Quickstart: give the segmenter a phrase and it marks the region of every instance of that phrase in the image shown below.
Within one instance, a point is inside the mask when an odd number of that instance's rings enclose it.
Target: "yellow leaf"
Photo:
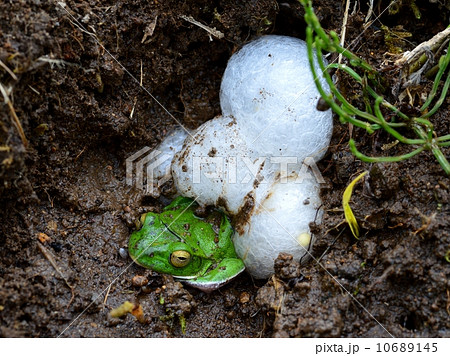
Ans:
[[[354,186],[360,179],[368,173],[368,170],[359,175],[348,185],[343,194],[342,203],[343,206],[345,219],[349,225],[352,232],[356,239],[359,237],[359,227],[355,217],[350,207],[349,202],[351,198]]]
[[[127,313],[131,313],[134,308],[135,308],[135,304],[132,303],[128,301],[125,301],[123,304],[116,308],[110,311],[110,316],[113,317],[121,317],[127,314]]]
[[[110,316],[116,318],[122,317],[123,316],[129,313],[133,315],[140,323],[146,323],[147,321],[145,318],[141,305],[129,302],[130,301],[126,301],[118,307],[110,311]]]

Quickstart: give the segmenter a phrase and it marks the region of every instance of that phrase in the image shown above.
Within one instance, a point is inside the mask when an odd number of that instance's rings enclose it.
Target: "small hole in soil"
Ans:
[[[150,196],[144,196],[142,200],[141,201],[141,205],[147,206],[154,206],[158,205],[158,199],[154,198]]]
[[[34,276],[31,280],[33,284],[40,284],[44,286],[45,288],[46,284],[46,280],[43,276],[37,275],[38,276]]]
[[[63,248],[63,245],[61,243],[57,242],[51,242],[50,245],[56,253],[57,252],[61,252]]]
[[[400,324],[405,328],[409,330],[419,330],[421,327],[422,323],[420,318],[416,313],[412,312],[410,312],[410,313],[406,315],[401,317],[401,321]]]
[[[25,314],[18,317],[19,321],[23,321],[30,322],[32,319],[30,315],[29,314]]]

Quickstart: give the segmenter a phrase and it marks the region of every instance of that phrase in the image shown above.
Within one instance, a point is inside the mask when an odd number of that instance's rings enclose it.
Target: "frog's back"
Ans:
[[[228,220],[224,214],[217,211],[210,214],[205,220],[195,215],[195,211],[198,206],[193,199],[182,197],[178,197],[169,205],[168,205],[160,215],[161,222],[164,222],[170,231],[176,235],[191,247],[195,251],[202,255],[219,258],[228,257],[235,258],[236,256],[231,238],[233,230]]]

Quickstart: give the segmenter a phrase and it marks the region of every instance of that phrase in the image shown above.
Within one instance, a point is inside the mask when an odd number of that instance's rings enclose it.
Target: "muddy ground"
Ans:
[[[125,248],[135,220],[144,211],[161,208],[164,202],[144,195],[142,191],[125,184],[125,158],[145,146],[155,147],[177,123],[156,101],[154,97],[178,120],[191,129],[220,113],[218,87],[229,56],[243,44],[259,35],[273,33],[304,38],[303,8],[295,1],[229,1],[65,0],[65,10],[53,0],[0,0],[0,59],[12,74],[0,66],[0,82],[8,91],[15,114],[25,133],[22,137],[10,106],[0,104],[0,335],[10,337],[128,337],[267,337],[272,336],[379,337],[450,337],[450,259],[449,179],[429,151],[408,160],[389,164],[366,164],[354,158],[348,149],[349,127],[336,121],[330,150],[320,164],[326,182],[323,186],[325,217],[322,225],[315,228],[319,241],[312,252],[326,269],[314,262],[300,267],[283,255],[276,263],[276,275],[270,280],[254,281],[245,273],[228,285],[209,295],[132,264],[120,248]],[[381,16],[363,32],[367,2],[351,2],[346,41],[350,48],[378,68],[391,87],[399,79],[390,73],[394,49],[410,50],[448,26],[450,12],[441,1],[416,0],[422,18],[416,18],[408,0],[397,14],[381,13],[391,1],[375,1],[373,18]],[[352,133],[361,151],[370,155],[398,155],[409,151],[404,145],[389,146],[393,138],[381,133],[372,135],[355,128]],[[362,237],[357,241],[343,222],[342,192],[356,174],[367,169],[371,175],[355,189],[352,206],[361,225]],[[344,7],[339,1],[314,1],[316,10],[324,29],[341,31]],[[141,304],[147,321],[141,325],[131,314],[122,319],[111,319],[107,313],[127,300]],[[450,127],[449,98],[432,120],[438,135],[448,134]],[[361,88],[342,77],[341,90],[357,105]],[[225,34],[221,40],[179,17],[189,16]],[[389,40],[381,25],[412,34],[404,40]],[[135,275],[145,276],[149,282],[142,287],[131,282]],[[391,102],[403,105],[390,89],[385,94]],[[417,90],[427,92],[432,82],[426,79]],[[418,95],[410,110],[421,105]],[[153,96],[139,88],[140,80]],[[184,335],[180,324],[184,316],[186,323]],[[125,70],[114,61],[110,54],[119,60]]]

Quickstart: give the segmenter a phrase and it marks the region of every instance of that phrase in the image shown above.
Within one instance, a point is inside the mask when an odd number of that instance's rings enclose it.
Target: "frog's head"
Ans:
[[[144,267],[160,273],[170,274],[178,278],[187,279],[192,279],[206,272],[213,262],[198,249],[187,244],[182,238],[171,232],[159,218],[157,214],[149,213],[141,215],[140,222],[141,229],[132,234],[129,241],[129,253],[133,260],[138,264]]]
[[[170,274],[188,284],[207,292],[218,288],[232,279],[244,270],[244,264],[236,255],[231,241],[232,227],[224,216],[217,235],[210,224],[194,216],[192,210],[184,210],[181,216],[173,217],[177,215],[177,210],[168,210],[161,214],[149,213],[142,215],[138,225],[139,231],[135,231],[131,236],[129,242],[129,254],[137,264],[160,273]]]

